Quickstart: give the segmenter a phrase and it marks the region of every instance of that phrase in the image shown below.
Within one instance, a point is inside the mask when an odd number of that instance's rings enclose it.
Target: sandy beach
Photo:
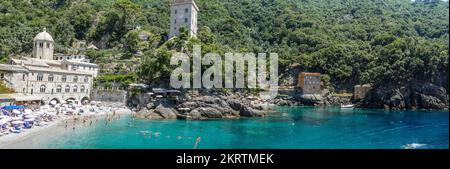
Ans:
[[[18,149],[25,148],[23,149],[33,148],[25,144],[27,140],[35,136],[50,133],[57,129],[64,129],[71,128],[77,125],[82,125],[85,123],[90,123],[94,121],[99,118],[107,118],[112,120],[122,115],[128,115],[132,114],[132,111],[126,108],[122,108],[108,113],[91,114],[68,116],[64,116],[57,119],[45,126],[36,126],[30,129],[23,130],[23,132],[18,134],[12,133],[0,137],[0,149]]]

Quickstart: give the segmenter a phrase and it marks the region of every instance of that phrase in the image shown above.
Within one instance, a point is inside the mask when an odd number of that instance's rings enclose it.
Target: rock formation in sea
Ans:
[[[274,105],[269,103],[262,103],[257,101],[253,101],[240,97],[229,97],[221,95],[203,95],[205,96],[188,97],[184,100],[180,102],[171,100],[168,98],[160,98],[158,101],[150,102],[145,106],[141,106],[140,110],[137,111],[134,116],[137,118],[154,119],[173,119],[177,118],[182,119],[196,120],[213,119],[227,119],[243,117],[264,117],[273,109]]]

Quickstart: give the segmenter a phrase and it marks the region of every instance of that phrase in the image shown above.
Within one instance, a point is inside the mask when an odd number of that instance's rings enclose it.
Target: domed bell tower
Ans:
[[[47,60],[53,60],[54,41],[52,37],[49,33],[46,32],[46,28],[44,28],[43,31],[36,35],[36,36],[33,41],[33,58]]]

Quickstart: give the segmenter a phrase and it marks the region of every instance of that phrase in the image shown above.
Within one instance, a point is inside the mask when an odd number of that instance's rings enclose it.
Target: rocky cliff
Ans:
[[[408,109],[412,108],[431,109],[444,109],[449,107],[449,99],[447,90],[443,87],[438,86],[431,83],[412,82],[407,85],[403,86],[381,86],[373,89],[373,91],[363,100],[357,106],[364,107],[375,108],[398,109]]]

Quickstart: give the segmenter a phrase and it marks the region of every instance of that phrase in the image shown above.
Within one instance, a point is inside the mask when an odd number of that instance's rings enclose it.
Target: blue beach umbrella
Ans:
[[[22,106],[18,106],[15,105],[11,106],[5,106],[1,108],[7,110],[18,109],[23,109],[26,107]]]

